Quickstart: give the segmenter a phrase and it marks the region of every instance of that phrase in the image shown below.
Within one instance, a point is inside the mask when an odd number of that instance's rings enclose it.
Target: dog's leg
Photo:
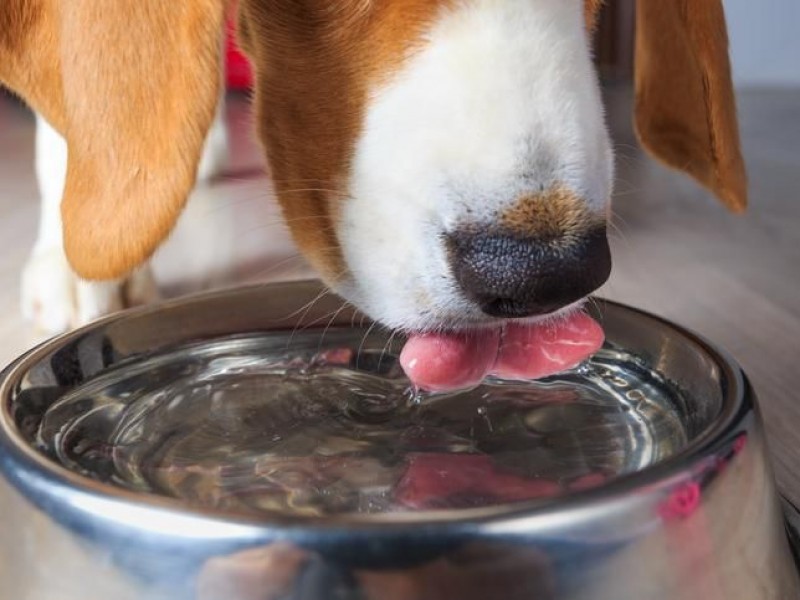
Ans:
[[[225,121],[225,102],[223,93],[220,97],[212,124],[206,138],[202,156],[198,169],[197,178],[199,182],[207,182],[222,174],[227,164],[229,151],[227,127]]]
[[[70,268],[63,250],[60,205],[66,171],[67,149],[65,141],[44,119],[36,115],[36,172],[41,198],[41,209],[39,230],[33,251],[23,271],[22,280],[22,310],[25,317],[33,322],[38,329],[50,334],[61,332],[122,308],[151,301],[157,298],[157,290],[148,266],[144,267],[125,281],[89,282],[78,279]]]

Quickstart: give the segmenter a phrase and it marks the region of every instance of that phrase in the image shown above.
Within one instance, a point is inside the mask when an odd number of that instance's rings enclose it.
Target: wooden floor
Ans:
[[[750,172],[752,209],[744,218],[729,215],[693,183],[658,166],[642,155],[630,130],[630,94],[626,88],[608,89],[609,119],[615,134],[618,162],[614,245],[615,271],[602,295],[650,310],[688,326],[727,348],[744,365],[760,396],[780,484],[795,503],[800,500],[800,330],[800,91],[750,91],[740,94],[742,133]],[[234,149],[231,175],[196,192],[176,233],[156,258],[156,271],[168,295],[248,281],[302,277],[311,273],[296,253],[281,223],[264,178],[257,174],[261,160],[249,133],[250,117],[245,100],[234,98],[227,108]],[[33,167],[33,120],[21,107],[0,97],[0,340],[0,362],[6,363],[37,340],[18,314],[19,271],[34,239],[38,209]]]

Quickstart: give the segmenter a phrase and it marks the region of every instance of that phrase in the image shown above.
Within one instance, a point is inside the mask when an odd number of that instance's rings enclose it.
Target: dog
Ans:
[[[282,213],[300,250],[332,289],[383,325],[409,333],[489,329],[511,321],[533,322],[572,310],[607,279],[611,263],[605,233],[613,180],[613,155],[589,44],[603,0],[240,0],[237,17],[239,42],[254,66],[255,129],[265,151]],[[27,311],[52,330],[67,327],[156,295],[145,263],[171,231],[196,180],[204,148],[224,147],[219,139],[220,49],[227,8],[224,0],[114,2],[39,0],[5,0],[0,8],[0,81],[40,114],[39,136],[47,153],[37,159],[44,188],[40,234],[24,281]],[[635,122],[640,141],[657,159],[692,176],[735,212],[745,210],[748,187],[740,147],[721,0],[640,1],[636,13]]]

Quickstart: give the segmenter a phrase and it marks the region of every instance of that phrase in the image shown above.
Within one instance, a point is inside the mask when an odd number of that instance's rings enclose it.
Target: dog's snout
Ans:
[[[599,227],[579,235],[573,234],[545,240],[504,233],[485,233],[463,230],[448,235],[447,240],[451,269],[464,294],[479,305],[483,312],[494,317],[513,318],[547,314],[581,299],[602,285],[610,275],[611,259],[605,228]]]

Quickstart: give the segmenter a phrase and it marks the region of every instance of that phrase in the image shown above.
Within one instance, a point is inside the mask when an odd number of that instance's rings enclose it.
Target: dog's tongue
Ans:
[[[509,324],[501,335],[496,329],[461,333],[431,333],[412,335],[403,349],[400,359],[402,367],[412,382],[420,388],[431,391],[444,391],[475,386],[489,374],[509,379],[535,379],[556,373],[575,366],[600,348],[604,339],[603,331],[595,321],[583,313],[577,312],[555,323],[527,325]]]

